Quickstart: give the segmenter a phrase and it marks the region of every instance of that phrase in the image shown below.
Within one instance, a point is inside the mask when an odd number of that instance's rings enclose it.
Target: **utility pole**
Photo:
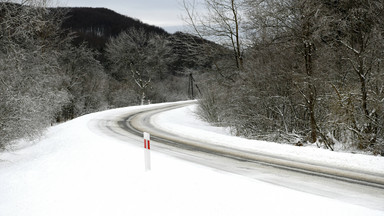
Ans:
[[[192,73],[190,73],[189,76],[189,82],[188,91],[188,95],[190,99],[195,99],[195,95],[194,88],[195,86],[196,88],[197,89],[199,94],[201,94],[201,92],[198,86],[196,85],[198,84],[194,84],[195,80],[193,77]]]
[[[190,99],[194,99],[194,89],[193,84],[195,80],[194,79],[192,73],[190,73],[189,76],[189,81],[188,94]]]

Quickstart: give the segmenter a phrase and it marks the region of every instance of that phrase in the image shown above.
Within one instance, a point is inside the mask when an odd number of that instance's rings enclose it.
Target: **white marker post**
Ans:
[[[144,137],[144,153],[145,167],[145,171],[147,171],[151,170],[151,166],[150,153],[150,134],[146,132],[143,133]]]

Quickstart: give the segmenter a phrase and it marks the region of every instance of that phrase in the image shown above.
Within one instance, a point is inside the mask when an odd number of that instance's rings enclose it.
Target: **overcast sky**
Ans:
[[[175,25],[180,27],[176,30],[181,30],[181,26],[184,24],[180,16],[184,13],[182,6],[182,0],[59,0],[59,6],[78,7],[102,7],[110,9],[124,15],[134,18],[136,18],[146,23],[162,27],[169,31],[175,31]]]

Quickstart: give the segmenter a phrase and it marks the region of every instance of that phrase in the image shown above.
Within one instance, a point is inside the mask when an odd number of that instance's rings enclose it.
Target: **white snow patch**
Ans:
[[[299,215],[384,215],[384,212],[374,210],[292,190],[235,175],[220,172],[198,165],[152,152],[152,171],[145,173],[142,143],[128,138],[126,142],[109,137],[94,128],[96,122],[136,110],[142,109],[142,107],[131,107],[90,114],[50,128],[41,140],[35,144],[22,149],[0,154],[0,216],[64,216],[106,215],[110,216],[131,215],[194,215]],[[207,125],[185,119],[189,127],[195,125],[193,130],[203,127],[206,133],[212,133]],[[266,150],[270,144],[262,142],[260,145]],[[189,114],[184,113],[182,118],[189,118]],[[163,121],[176,123],[175,119]],[[210,139],[223,139],[210,137]]]
[[[202,121],[194,114],[197,106],[196,104],[186,107],[161,113],[151,119],[151,123],[164,130],[176,134],[180,134],[184,137],[196,139],[217,145],[240,149],[248,151],[267,154],[271,154],[294,160],[304,161],[308,163],[331,165],[342,169],[359,170],[357,171],[376,173],[384,175],[384,157],[368,155],[346,153],[344,152],[334,152],[329,150],[312,147],[301,147],[264,141],[252,140],[239,137],[231,136],[227,128],[215,127],[211,126],[207,123]]]

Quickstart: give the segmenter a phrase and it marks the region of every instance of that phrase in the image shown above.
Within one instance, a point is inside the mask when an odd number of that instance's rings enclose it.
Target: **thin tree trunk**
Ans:
[[[313,53],[313,45],[311,42],[305,41],[304,44],[304,50],[305,66],[306,72],[308,79],[308,85],[309,97],[307,101],[307,103],[310,115],[311,140],[312,143],[315,143],[317,140],[317,126],[315,114],[316,91],[315,87],[312,81],[313,67],[312,55]]]
[[[235,49],[236,57],[236,61],[238,69],[242,70],[243,68],[243,60],[241,54],[241,49],[239,31],[239,22],[237,10],[235,3],[235,0],[232,0],[231,3],[232,10],[234,18],[235,26],[235,31],[236,47],[234,47]]]

